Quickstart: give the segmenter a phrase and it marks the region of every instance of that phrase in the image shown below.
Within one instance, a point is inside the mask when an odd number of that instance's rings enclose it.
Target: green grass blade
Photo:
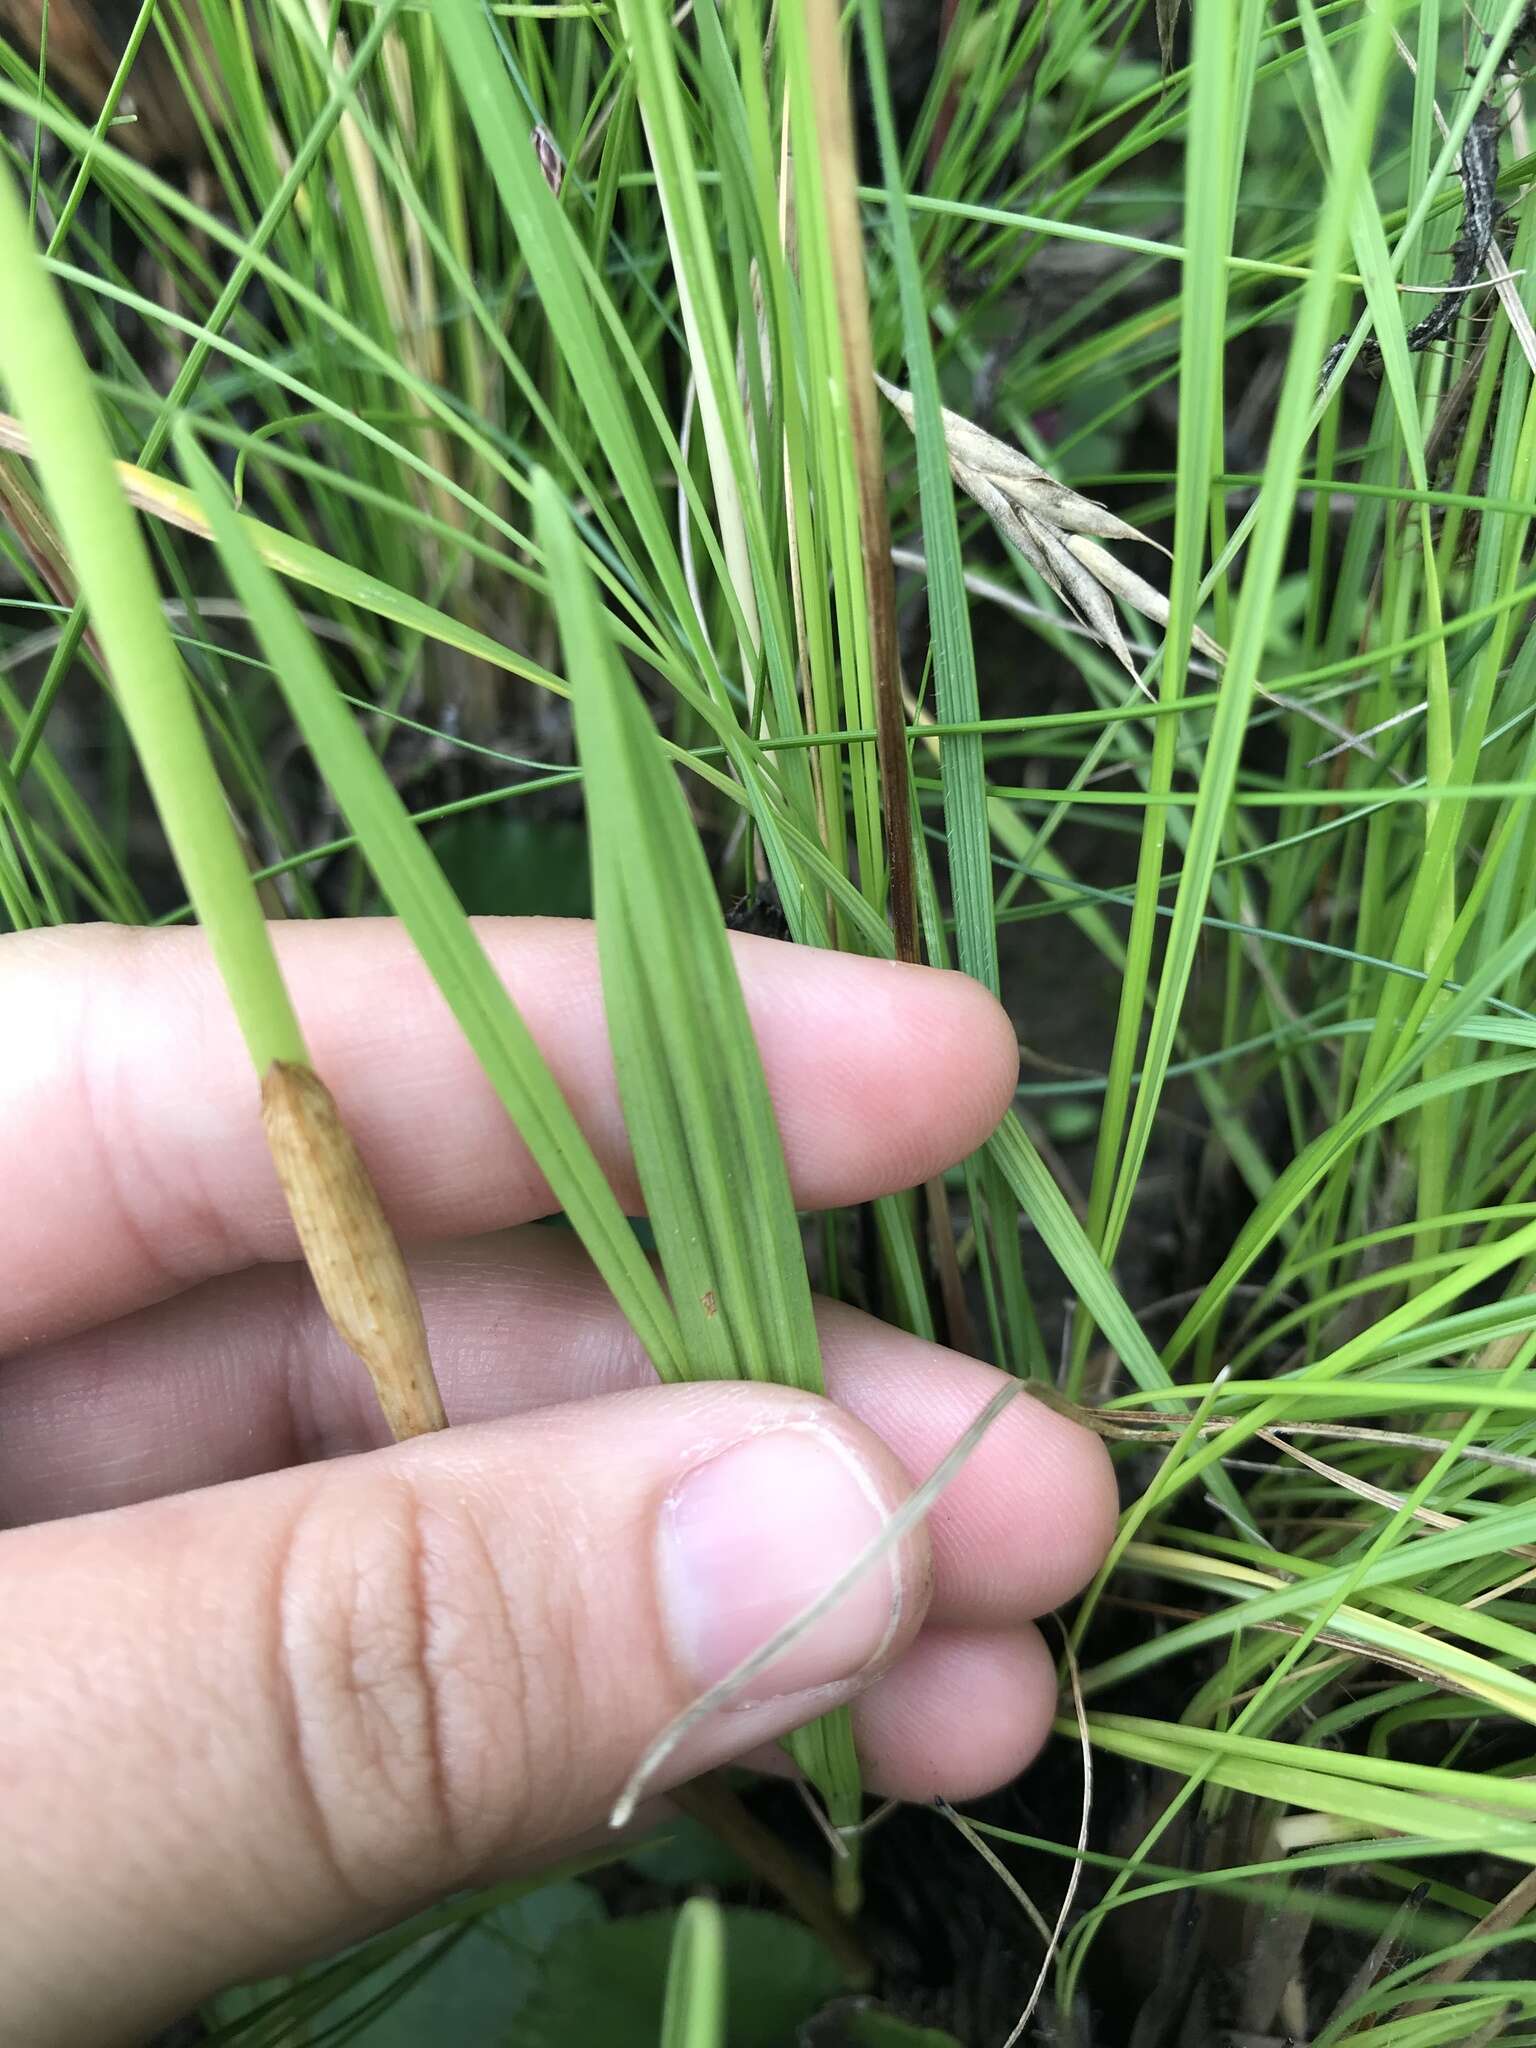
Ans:
[[[178,456],[208,518],[225,567],[303,736],[369,861],[523,1140],[663,1378],[686,1378],[686,1363],[675,1321],[620,1206],[510,997],[359,724],[343,702],[280,582],[258,556],[211,465],[183,425],[176,434]]]
[[[722,1909],[713,1899],[698,1897],[688,1900],[678,1914],[669,1964],[659,2048],[724,2048],[726,2037],[726,1944]]]
[[[535,478],[535,518],[559,617],[586,790],[600,956],[620,1091],[649,1215],[695,1376],[770,1380],[821,1392],[819,1352],[800,1236],[782,1147],[711,875],[653,722],[619,662],[569,515],[551,478]]]
[[[1235,167],[1230,158],[1231,139],[1240,122],[1237,100],[1244,87],[1235,70],[1239,10],[1234,6],[1202,10],[1194,15],[1190,138],[1185,170],[1186,261],[1180,298],[1179,433],[1174,553],[1168,638],[1158,687],[1163,704],[1176,703],[1184,693],[1209,508],[1222,373]],[[1141,1152],[1132,1144],[1122,1149],[1148,994],[1168,821],[1167,811],[1155,805],[1145,815],[1138,857],[1137,885],[1110,1072],[1090,1191],[1088,1231],[1106,1261],[1113,1263],[1123,1227],[1126,1191],[1136,1180]],[[1172,787],[1179,740],[1178,719],[1170,716],[1157,723],[1149,770],[1150,791]],[[1072,1382],[1079,1383],[1092,1330],[1080,1316],[1074,1335]],[[1142,1096],[1155,1069],[1152,1047],[1143,1065]]]
[[[820,1354],[800,1232],[777,1125],[709,868],[675,778],[636,687],[621,667],[569,513],[552,479],[540,472],[534,479],[535,521],[557,609],[568,672],[573,680],[576,735],[585,776],[599,954],[619,1091],[652,1227],[693,1376],[773,1381],[820,1393],[823,1389]],[[823,1793],[836,1826],[858,1820],[859,1782],[845,1709],[789,1740],[792,1752]]]
[[[1366,173],[1368,145],[1383,84],[1386,14],[1369,34],[1352,86],[1353,123],[1344,153],[1335,161],[1314,247],[1313,272],[1303,292],[1277,412],[1251,546],[1235,613],[1232,644],[1205,756],[1143,1068],[1115,1193],[1106,1221],[1106,1242],[1113,1246],[1122,1231],[1144,1159],[1199,942],[1201,926],[1239,766],[1277,587],[1289,541],[1302,458],[1310,434],[1318,365],[1322,358],[1334,274],[1344,247],[1347,221]]]
[[[1068,1280],[1080,1302],[1118,1354],[1137,1385],[1146,1391],[1169,1386],[1169,1375],[1018,1118],[1010,1112],[988,1143],[987,1151]]]
[[[0,326],[0,371],[31,434],[45,489],[118,691],[118,698],[175,859],[209,940],[258,1073],[277,1060],[307,1062],[303,1038],[280,975],[267,928],[167,623],[144,538],[120,490],[87,370],[55,288],[45,273],[9,172],[0,167],[0,260],[10,281],[7,316]]]

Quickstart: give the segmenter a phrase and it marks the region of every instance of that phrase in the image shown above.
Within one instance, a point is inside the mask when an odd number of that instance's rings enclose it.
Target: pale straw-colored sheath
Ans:
[[[445,1428],[447,1420],[432,1368],[422,1313],[397,1240],[383,1212],[379,1197],[325,1084],[309,1066],[274,1061],[262,1082],[263,1118],[270,1150],[317,1291],[334,1327],[367,1368],[392,1434],[397,1440]]]

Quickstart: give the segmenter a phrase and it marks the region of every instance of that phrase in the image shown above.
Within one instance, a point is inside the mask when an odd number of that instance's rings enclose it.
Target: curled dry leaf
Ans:
[[[306,1065],[274,1061],[262,1081],[263,1121],[274,1164],[322,1304],[342,1338],[367,1367],[392,1434],[398,1440],[446,1428],[446,1417],[433,1373],[420,1306],[397,1241],[384,1213],[376,1190],[324,1082]]]
[[[1134,526],[1055,479],[1023,453],[945,407],[941,411],[952,475],[962,488],[1056,594],[1114,654],[1134,680],[1141,681],[1115,613],[1113,598],[1166,628],[1169,604],[1163,593],[1097,543],[1104,540],[1133,541],[1168,552]],[[910,393],[878,378],[880,390],[911,429],[914,425],[914,404]],[[1225,651],[1197,626],[1192,643],[1213,662],[1225,662]]]

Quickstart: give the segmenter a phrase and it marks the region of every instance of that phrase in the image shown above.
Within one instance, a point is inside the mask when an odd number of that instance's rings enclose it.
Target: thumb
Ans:
[[[11,1533],[0,1539],[0,1758],[10,1869],[0,1940],[9,2043],[134,2041],[211,1989],[328,1949],[600,1823],[642,1751],[671,1718],[828,1588],[871,1540],[911,1483],[881,1441],[830,1404],[777,1387],[712,1383],[627,1393],[149,1504]],[[919,1531],[866,1577],[727,1709],[693,1731],[664,1774],[673,1783],[777,1736],[854,1692],[911,1640],[928,1595],[927,1543]]]

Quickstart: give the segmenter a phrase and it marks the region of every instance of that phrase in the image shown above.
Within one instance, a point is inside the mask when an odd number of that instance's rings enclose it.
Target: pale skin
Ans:
[[[823,1590],[998,1390],[997,1372],[829,1303],[819,1309],[829,1398],[755,1385],[661,1387],[571,1235],[535,1225],[550,1196],[398,928],[369,921],[279,930],[281,960],[311,1045],[412,1258],[452,1430],[390,1448],[364,1374],[327,1328],[302,1267],[263,1142],[252,1070],[199,936],[92,929],[0,940],[0,1232],[7,1278],[0,1296],[0,1977],[6,2045],[132,2043],[216,1987],[334,1949],[448,1891],[550,1861],[597,1837],[630,1768],[675,1713]],[[1010,1778],[1040,1750],[1055,1709],[1055,1671],[1035,1621],[1081,1588],[1103,1557],[1114,1522],[1113,1478],[1097,1440],[1036,1402],[1010,1405],[918,1532],[733,1706],[693,1733],[656,1788],[749,1754],[833,1701],[850,1700],[870,1786],[903,1797],[971,1797]],[[1008,1018],[962,978],[739,938],[733,943],[801,1207],[841,1206],[920,1182],[978,1146],[1009,1104],[1017,1067]],[[623,1200],[638,1205],[608,1054],[591,932],[579,923],[486,921],[480,931]]]

